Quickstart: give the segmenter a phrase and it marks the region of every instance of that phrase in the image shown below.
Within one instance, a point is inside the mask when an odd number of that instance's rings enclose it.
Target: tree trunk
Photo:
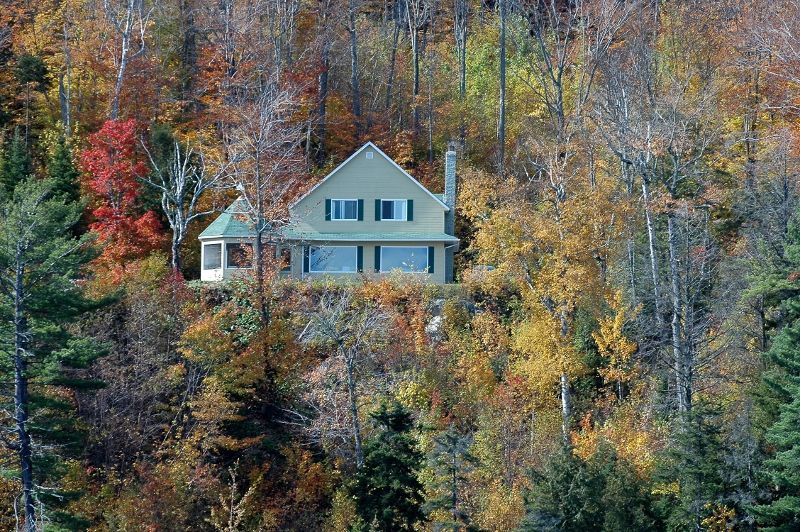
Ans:
[[[660,278],[656,246],[656,236],[653,216],[650,205],[650,196],[649,183],[647,178],[642,177],[642,186],[645,214],[648,237],[648,245],[651,270],[651,276],[653,284],[653,288],[654,310],[659,340],[663,331],[663,316],[661,308]]]
[[[686,412],[690,410],[691,392],[691,385],[684,357],[685,353],[683,340],[681,332],[682,320],[682,312],[678,255],[677,229],[675,225],[675,214],[671,212],[668,215],[668,235],[671,288],[670,292],[672,303],[671,340],[673,355],[673,363],[675,375],[677,408],[679,412]]]
[[[396,57],[400,31],[400,26],[395,22],[390,60],[385,100],[385,108],[388,113],[392,102],[394,78],[396,63]]]
[[[418,31],[416,27],[412,27],[410,32],[412,52],[413,84],[412,87],[412,125],[415,136],[419,129],[419,115],[418,100],[420,87],[419,72],[420,67],[419,54]]]
[[[28,384],[26,370],[27,339],[29,334],[27,320],[24,314],[24,289],[23,282],[24,272],[21,262],[21,250],[18,250],[14,292],[14,316],[15,338],[14,363],[15,373],[15,420],[18,440],[17,447],[20,464],[24,506],[25,524],[24,531],[29,532],[34,532],[36,528],[33,486],[33,471],[31,442],[27,427],[29,403],[28,392]]]
[[[360,119],[362,112],[361,108],[360,87],[358,75],[358,56],[356,18],[356,9],[355,0],[349,0],[348,21],[348,29],[350,40],[351,66],[352,111],[356,121],[356,129],[360,134]]]
[[[319,166],[323,165],[326,154],[325,149],[326,119],[330,61],[329,59],[330,46],[326,38],[322,48],[321,57],[321,70],[318,80],[318,94],[319,92],[317,135],[316,162]]]
[[[356,394],[356,385],[354,371],[355,360],[353,355],[347,353],[344,348],[340,344],[339,349],[346,363],[347,380],[349,404],[353,427],[356,464],[358,468],[362,467],[364,462],[361,435],[360,419],[358,413]]]
[[[560,377],[561,412],[562,416],[562,432],[563,442],[565,446],[570,446],[570,441],[571,407],[571,393],[570,389],[569,378],[566,372],[563,372]]]
[[[255,269],[255,273],[257,286],[259,311],[262,327],[266,327],[270,321],[270,311],[268,298],[266,292],[264,254],[263,237],[264,230],[256,231],[253,246],[253,262]],[[258,227],[263,227],[263,220],[258,219]]]
[[[499,83],[500,87],[499,102],[499,111],[497,137],[498,147],[498,171],[502,176],[504,171],[506,121],[506,0],[499,0],[499,21],[500,25],[499,44],[500,63],[499,68]]]

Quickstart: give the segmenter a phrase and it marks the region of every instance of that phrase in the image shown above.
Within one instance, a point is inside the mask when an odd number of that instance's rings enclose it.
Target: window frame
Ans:
[[[380,215],[380,221],[408,221],[408,199],[404,198],[393,199],[391,198],[380,198],[380,206],[381,210]],[[383,218],[383,202],[394,202],[396,207],[396,202],[400,202],[400,201],[404,202],[403,214],[403,218]]]
[[[313,274],[358,274],[358,245],[308,245],[308,273]],[[335,271],[331,270],[313,270],[312,267],[313,262],[312,259],[312,248],[352,248],[354,252],[354,268],[352,271],[348,270],[339,270]]]
[[[201,271],[216,271],[224,269],[225,259],[224,254],[225,252],[224,241],[220,240],[219,241],[203,242],[202,246],[201,255]],[[218,267],[214,268],[206,268],[206,247],[215,245],[220,246],[219,261]]]
[[[330,221],[358,221],[359,210],[358,199],[346,198],[330,198]],[[354,218],[337,218],[334,216],[335,212],[334,202],[354,202],[355,206],[355,211]],[[343,214],[347,211],[343,203],[342,208],[342,212]]]
[[[403,273],[414,274],[429,274],[429,269],[430,265],[428,259],[428,250],[429,246],[409,246],[381,245],[380,250],[380,269],[378,273],[390,273],[393,271],[398,270]],[[397,268],[389,269],[384,269],[384,250],[388,248],[401,249],[420,249],[424,250],[424,256],[426,261],[424,269],[412,271],[408,271]]]
[[[253,259],[254,248],[253,243],[247,242],[225,242],[225,246],[224,263],[226,269],[235,270],[249,270],[254,268],[254,257]],[[250,248],[250,265],[245,267],[239,266],[234,266],[230,265],[228,247],[231,246],[240,246],[244,247],[249,246]]]

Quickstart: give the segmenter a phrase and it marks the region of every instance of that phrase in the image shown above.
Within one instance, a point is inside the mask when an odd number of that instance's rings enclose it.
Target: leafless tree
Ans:
[[[120,4],[111,0],[103,0],[103,8],[107,18],[113,26],[119,38],[119,48],[116,67],[117,71],[109,115],[110,119],[117,119],[119,114],[120,97],[128,64],[131,59],[145,53],[145,41],[149,18],[154,8],[145,8],[145,0],[121,0]],[[136,50],[131,49],[136,44]]]
[[[303,122],[296,119],[297,101],[297,89],[279,86],[277,80],[266,84],[251,97],[245,96],[236,105],[230,106],[229,118],[233,126],[224,134],[228,158],[226,183],[239,191],[244,216],[252,227],[254,236],[253,255],[261,316],[264,323],[269,322],[269,306],[265,291],[266,271],[265,244],[277,238],[277,230],[288,222],[287,204],[290,194],[298,184],[304,167],[304,159],[300,149],[304,136]]]
[[[327,292],[322,295],[315,309],[310,313],[308,322],[299,339],[306,344],[327,346],[331,351],[332,356],[342,365],[345,375],[350,421],[350,431],[352,435],[357,467],[363,465],[362,433],[358,405],[360,374],[374,353],[382,348],[386,338],[390,320],[386,312],[371,305],[358,301],[347,291]]]
[[[208,191],[222,187],[227,170],[227,163],[214,165],[210,168],[203,153],[190,146],[182,147],[179,142],[174,141],[174,150],[166,168],[160,167],[143,141],[142,145],[149,158],[153,171],[149,176],[140,179],[146,184],[160,193],[162,210],[172,230],[171,255],[171,264],[174,271],[179,272],[181,268],[181,246],[187,235],[189,224],[196,219],[210,214],[214,209],[198,210],[198,201]]]

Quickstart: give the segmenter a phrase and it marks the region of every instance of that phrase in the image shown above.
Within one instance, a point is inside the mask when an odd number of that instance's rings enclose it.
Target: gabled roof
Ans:
[[[199,235],[198,239],[204,239],[218,237],[252,237],[254,233],[252,225],[248,220],[245,213],[244,201],[242,198],[238,198],[203,231]]]
[[[432,193],[418,181],[400,166],[396,162],[373,143],[369,141],[366,143],[332,171],[323,179],[304,194],[291,203],[289,207],[293,207],[308,196],[324,183],[330,179],[343,167],[368,147],[373,149],[388,161],[406,177],[419,187],[445,209],[445,211],[450,211],[449,207],[436,195]]]

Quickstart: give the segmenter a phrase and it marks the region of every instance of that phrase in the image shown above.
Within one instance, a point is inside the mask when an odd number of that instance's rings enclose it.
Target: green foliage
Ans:
[[[461,435],[452,423],[446,431],[434,438],[434,445],[429,457],[430,464],[436,475],[433,487],[439,495],[428,500],[425,506],[427,511],[440,510],[446,511],[449,519],[435,522],[434,525],[437,530],[468,530],[470,526],[469,516],[464,507],[464,491],[467,480],[466,474],[474,468],[478,460],[469,451],[474,439],[469,435]]]
[[[32,171],[32,162],[27,148],[18,128],[16,128],[13,136],[6,148],[0,161],[0,184],[7,197],[11,196],[16,185],[28,177]]]
[[[60,134],[57,138],[53,152],[48,162],[47,169],[47,175],[53,182],[52,191],[53,195],[63,195],[66,201],[75,202],[80,201],[79,173],[74,163],[70,146],[67,141],[64,135]]]
[[[410,433],[413,423],[410,412],[398,403],[384,403],[370,416],[378,426],[380,432],[364,445],[364,464],[356,473],[350,489],[351,494],[355,501],[359,521],[354,530],[378,530],[382,531],[413,530],[416,523],[424,520],[422,486],[418,476],[423,457]]]
[[[37,91],[43,91],[47,86],[47,68],[41,57],[29,54],[22,54],[16,58],[16,62],[15,75],[18,81],[22,84],[33,83]]]
[[[646,531],[657,529],[659,525],[658,517],[653,512],[653,501],[645,484],[631,465],[617,456],[609,445],[601,445],[594,454],[584,461],[565,448],[550,459],[544,471],[532,473],[532,486],[526,494],[526,515],[519,530],[525,531],[563,530],[568,531],[600,530],[615,531],[621,530]]]

